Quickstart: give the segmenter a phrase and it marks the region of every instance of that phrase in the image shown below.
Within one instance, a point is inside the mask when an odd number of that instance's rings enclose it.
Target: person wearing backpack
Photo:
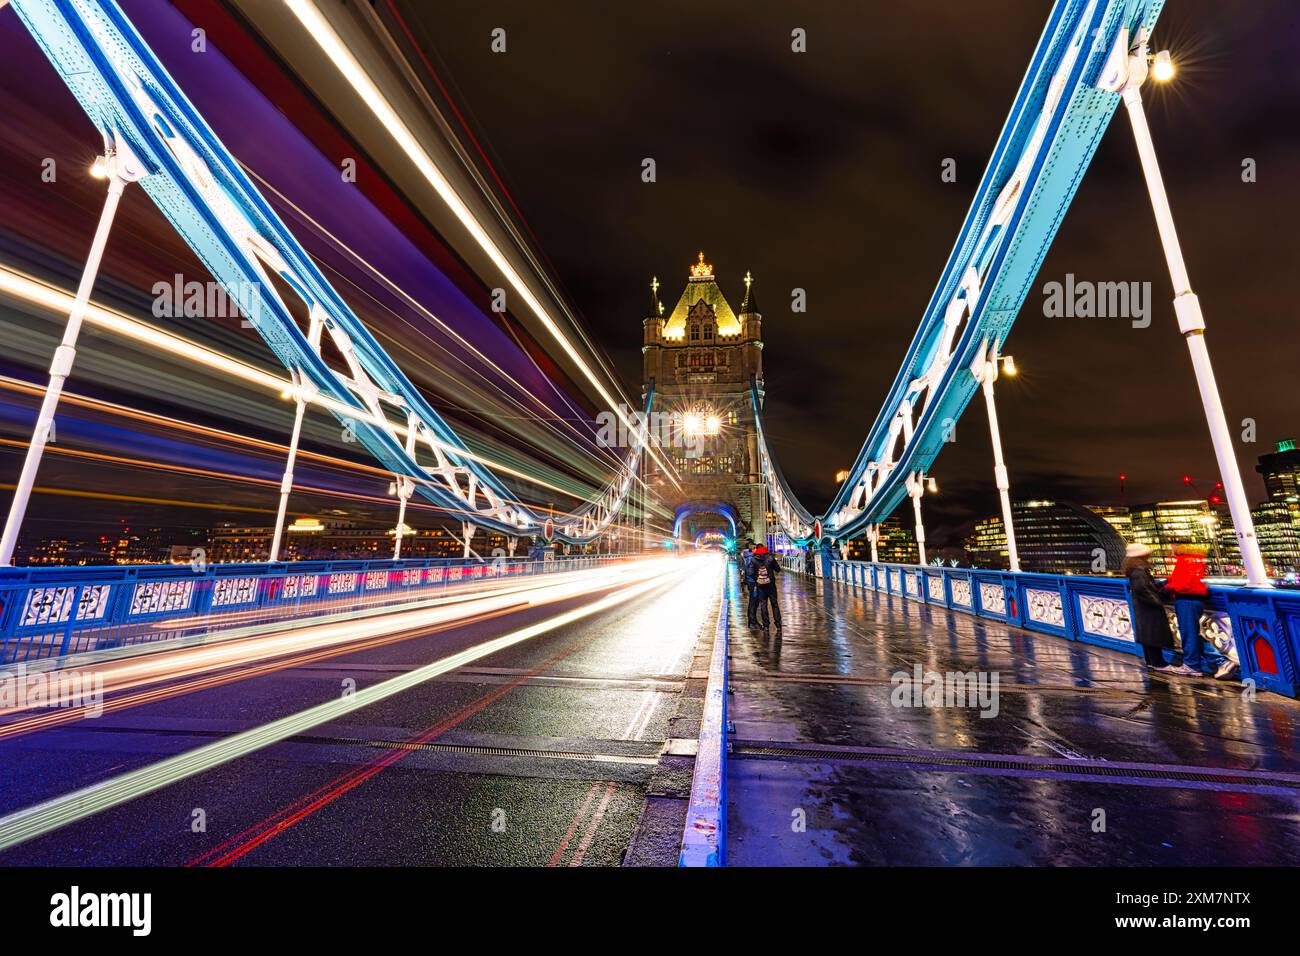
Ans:
[[[781,566],[765,545],[760,544],[754,551],[749,564],[749,573],[748,577],[752,591],[751,608],[750,614],[752,623],[755,616],[753,605],[757,604],[757,617],[761,622],[761,626],[765,631],[769,626],[768,606],[771,606],[771,618],[778,630],[782,629],[781,613],[776,593],[776,578],[781,572]]]
[[[753,542],[747,539],[743,550],[738,559],[738,570],[742,587],[745,591],[747,602],[747,620],[750,627],[757,627],[755,616],[756,606],[756,598],[749,577],[749,566],[753,556]]]

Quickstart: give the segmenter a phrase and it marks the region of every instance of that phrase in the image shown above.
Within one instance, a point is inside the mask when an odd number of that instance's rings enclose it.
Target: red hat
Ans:
[[[766,545],[760,544],[754,549],[754,553],[759,554],[766,554],[768,551]]]

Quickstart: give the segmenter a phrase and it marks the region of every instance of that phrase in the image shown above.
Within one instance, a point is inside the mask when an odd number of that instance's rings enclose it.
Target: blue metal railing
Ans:
[[[619,556],[581,556],[545,561],[503,557],[488,559],[339,560],[240,564],[0,568],[0,664],[25,662],[260,625],[277,621],[404,604],[429,599],[456,588],[472,589],[485,579],[580,570],[613,560]]]
[[[1136,654],[1142,653],[1134,638],[1132,604],[1126,578],[1040,574],[837,560],[830,562],[832,581],[1004,622],[1024,629]],[[1253,680],[1258,687],[1296,698],[1300,658],[1300,592],[1242,587],[1211,587],[1202,630],[1230,637],[1241,668],[1241,680]]]

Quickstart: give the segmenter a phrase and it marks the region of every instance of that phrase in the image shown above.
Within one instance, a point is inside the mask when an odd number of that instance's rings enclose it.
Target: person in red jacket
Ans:
[[[1206,566],[1202,554],[1193,546],[1181,546],[1176,552],[1174,569],[1163,587],[1174,599],[1175,612],[1182,644],[1184,670],[1212,678],[1227,660],[1212,643],[1202,638],[1200,622],[1209,597],[1205,580]]]

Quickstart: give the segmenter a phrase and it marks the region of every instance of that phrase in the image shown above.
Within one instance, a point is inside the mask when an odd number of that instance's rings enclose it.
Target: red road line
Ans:
[[[188,862],[185,866],[225,867],[235,862],[300,821],[333,802],[388,767],[403,759],[423,744],[447,732],[559,661],[594,643],[602,635],[598,633],[586,640],[549,658],[536,667],[449,717],[402,742],[401,747],[352,769],[202,855]]]
[[[574,816],[559,845],[548,861],[548,866],[556,867],[567,849],[581,821],[585,816],[591,804],[600,785],[600,780],[591,785],[584,801]]]
[[[611,799],[615,788],[615,783],[611,780],[607,785],[605,793],[577,850],[568,865],[572,867],[580,866],[604,817],[606,810]]]

